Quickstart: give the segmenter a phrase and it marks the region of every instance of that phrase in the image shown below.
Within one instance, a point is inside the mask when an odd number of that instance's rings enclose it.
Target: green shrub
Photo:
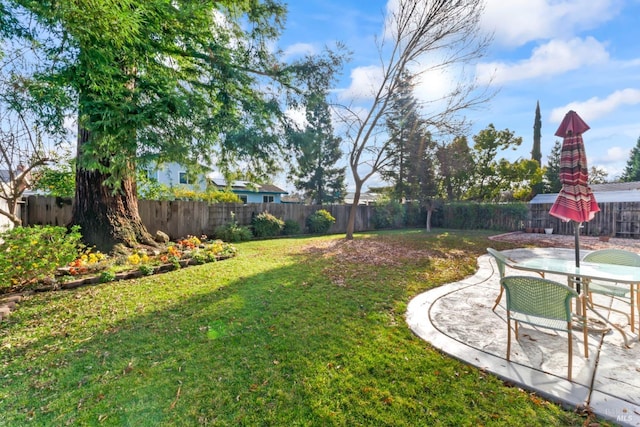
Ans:
[[[151,275],[155,272],[155,270],[153,266],[145,264],[138,266],[138,269],[142,274],[146,276]]]
[[[284,221],[276,217],[268,212],[264,212],[255,216],[252,220],[253,233],[255,237],[271,237],[280,235],[284,227]]]
[[[404,225],[407,227],[424,227],[426,220],[426,209],[420,206],[420,204],[416,202],[411,202],[403,204],[404,212]]]
[[[289,219],[284,221],[284,227],[281,234],[288,235],[286,236],[301,234],[301,229],[300,225],[297,221]]]
[[[81,243],[81,235],[77,226],[68,231],[65,227],[43,226],[35,226],[31,227],[16,227],[0,234],[0,276],[0,290],[13,289],[17,290],[25,287],[30,284],[54,275],[57,268],[65,266],[76,258],[84,247]]]
[[[308,228],[310,233],[326,233],[335,222],[335,218],[327,211],[322,209],[315,212],[308,217],[306,221],[307,228]]]
[[[483,229],[511,231],[520,229],[523,222],[527,220],[528,210],[527,204],[522,202],[504,203],[451,202],[446,204],[436,211],[433,222],[435,226],[458,229]]]
[[[385,202],[376,203],[372,217],[374,228],[381,229],[399,227],[403,226],[405,219],[405,209],[402,204],[396,201],[389,200]]]
[[[235,215],[236,214],[232,213],[231,220],[224,225],[217,227],[214,231],[215,237],[221,240],[228,242],[235,242],[251,240],[253,236],[251,231],[248,227],[244,226],[240,226],[235,219]]]
[[[114,271],[110,270],[105,270],[100,273],[99,278],[100,282],[103,283],[114,281],[116,277],[116,273]]]

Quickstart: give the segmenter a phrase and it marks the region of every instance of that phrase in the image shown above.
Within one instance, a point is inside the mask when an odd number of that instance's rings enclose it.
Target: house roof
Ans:
[[[377,201],[378,197],[379,197],[376,193],[368,192],[362,192],[359,199],[359,203],[369,203]],[[345,203],[352,203],[354,199],[355,195],[355,193],[351,192],[347,192],[345,196]]]
[[[607,203],[626,202],[640,202],[640,181],[624,182],[597,184],[590,184],[589,186],[593,192],[597,202]],[[551,193],[549,194],[538,194],[529,202],[532,204],[550,204],[554,203],[559,193]]]
[[[232,181],[231,184],[231,189],[235,191],[242,192],[255,192],[262,193],[283,194],[287,194],[288,192],[272,184],[256,184],[246,181]],[[211,180],[217,187],[222,188],[227,188],[227,183],[224,179],[216,178],[212,178]]]
[[[640,202],[640,190],[627,190],[625,191],[593,191],[596,201],[600,203],[632,202]],[[538,194],[529,202],[532,204],[550,204],[554,203],[559,193],[551,193],[549,194]]]
[[[5,169],[0,169],[0,182],[4,182],[7,183],[10,181],[10,171]]]
[[[602,192],[619,191],[640,190],[640,181],[635,181],[633,182],[621,182],[613,183],[595,184],[591,184],[590,187],[594,192]]]

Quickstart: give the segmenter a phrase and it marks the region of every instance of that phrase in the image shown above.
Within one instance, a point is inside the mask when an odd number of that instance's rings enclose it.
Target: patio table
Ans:
[[[567,276],[570,287],[579,280],[583,287],[581,298],[582,306],[582,315],[585,337],[585,343],[587,342],[586,315],[588,288],[590,280],[599,280],[625,284],[636,288],[635,296],[637,300],[636,308],[640,302],[640,296],[636,290],[640,281],[640,267],[587,262],[581,261],[578,268],[574,261],[545,257],[539,258],[531,258],[519,261],[511,265],[512,268],[544,274],[547,273]],[[618,326],[614,324],[591,306],[590,310],[604,321],[622,334],[626,346],[629,347],[626,333]],[[635,323],[633,310],[631,316],[631,322]]]

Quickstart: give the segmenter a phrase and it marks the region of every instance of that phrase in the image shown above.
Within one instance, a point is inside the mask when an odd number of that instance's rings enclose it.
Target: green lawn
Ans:
[[[116,426],[264,425],[279,426],[309,425],[469,426],[488,425],[521,426],[582,425],[585,419],[520,389],[506,386],[493,376],[445,356],[411,333],[404,319],[405,306],[415,294],[474,273],[477,257],[489,246],[508,248],[487,239],[488,233],[438,230],[429,234],[412,230],[356,235],[356,242],[345,242],[341,236],[268,240],[237,244],[239,254],[236,258],[136,280],[110,283],[67,291],[37,294],[27,299],[0,327],[0,425],[17,426],[111,425]]]

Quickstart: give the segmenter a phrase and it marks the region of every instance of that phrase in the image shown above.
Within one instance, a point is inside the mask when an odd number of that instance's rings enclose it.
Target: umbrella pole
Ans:
[[[574,221],[574,235],[575,257],[575,263],[576,267],[580,267],[580,254],[579,237],[579,233],[581,222]],[[580,298],[584,298],[584,296],[580,295],[581,291],[581,280],[579,277],[575,277],[576,291],[579,295],[576,301],[576,311],[578,315],[582,315],[582,306]]]
[[[575,257],[575,263],[576,267],[580,267],[580,257],[579,236],[579,231],[581,223],[577,222],[574,222],[574,235]],[[580,289],[578,287],[577,292],[580,292]]]

